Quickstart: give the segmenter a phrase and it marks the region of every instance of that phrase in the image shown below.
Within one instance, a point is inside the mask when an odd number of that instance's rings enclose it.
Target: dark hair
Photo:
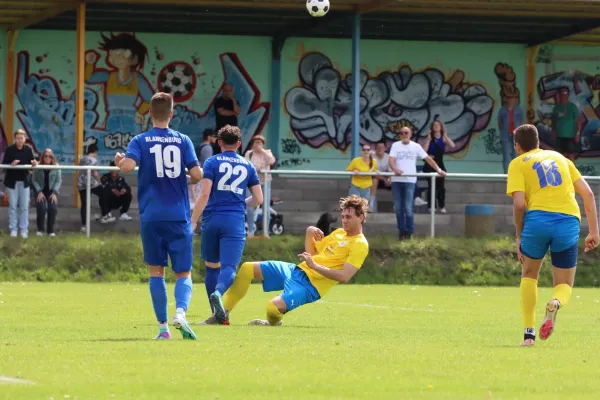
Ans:
[[[373,166],[373,158],[372,153],[370,147],[369,150],[369,168],[371,169]],[[365,145],[362,145],[361,148],[364,148]]]
[[[224,145],[232,146],[241,141],[241,133],[240,129],[236,126],[226,125],[220,129],[218,133],[218,139],[222,141]]]
[[[95,143],[91,143],[87,148],[87,154],[90,154],[98,152],[98,145]]]
[[[116,166],[115,162],[114,161],[110,161],[109,166],[114,167],[112,166]]]
[[[100,35],[104,42],[100,42],[100,48],[105,51],[116,50],[121,49],[128,50],[132,53],[130,58],[137,57],[138,61],[135,69],[143,69],[144,67],[145,61],[148,56],[148,51],[145,45],[140,42],[134,35],[127,33],[122,33],[116,36],[111,33],[109,38],[103,34]]]
[[[444,129],[444,125],[443,124],[440,120],[436,119],[431,123],[429,137],[430,135],[431,140],[434,140],[435,138],[434,134],[434,130],[433,128],[435,123],[437,122],[440,124],[441,128],[441,133],[443,134]]]
[[[203,135],[203,140],[207,140],[209,137],[214,136],[215,136],[216,133],[215,132],[213,129],[208,128],[204,130]]]
[[[151,115],[154,121],[167,121],[170,115],[173,110],[173,98],[171,94],[166,93],[162,92],[158,92],[152,96],[151,103]]]
[[[527,152],[535,149],[539,147],[539,136],[537,128],[533,125],[528,124],[524,124],[515,129],[514,134],[514,142],[518,144],[524,152]]]

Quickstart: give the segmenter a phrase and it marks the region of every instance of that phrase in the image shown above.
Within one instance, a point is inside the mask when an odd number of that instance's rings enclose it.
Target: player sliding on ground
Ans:
[[[193,256],[192,231],[185,168],[187,168],[193,184],[199,182],[203,176],[191,141],[188,136],[169,129],[169,122],[173,115],[173,99],[170,94],[158,93],[152,97],[150,112],[153,122],[153,129],[134,137],[129,144],[127,154],[116,153],[115,163],[123,173],[132,172],[139,164],[138,179],[138,200],[140,213],[141,235],[145,262],[149,265],[150,280],[149,287],[156,317],[159,323],[159,333],[156,339],[171,339],[168,327],[168,298],[165,280],[165,269],[168,265],[169,257],[176,277],[175,291],[176,311],[172,324],[181,331],[184,339],[197,339],[186,319],[186,313],[191,299],[192,285],[191,273]]]
[[[534,327],[536,306],[538,295],[537,287],[540,269],[545,255],[550,247],[553,270],[553,291],[551,300],[547,303],[545,317],[540,329],[540,337],[543,341],[551,335],[555,327],[557,311],[567,304],[571,296],[577,262],[580,227],[580,210],[575,198],[575,192],[582,196],[589,227],[589,233],[585,240],[585,253],[599,245],[598,220],[594,194],[573,163],[557,152],[539,149],[538,129],[532,125],[523,125],[514,130],[514,144],[518,157],[511,161],[508,171],[507,194],[513,197],[518,257],[522,265],[522,277],[520,287],[522,312],[525,331],[522,346],[526,347],[535,345],[536,334]]]
[[[218,143],[223,153],[208,158],[204,163],[204,176],[201,182],[201,189],[193,210],[192,221],[194,232],[199,216],[203,215],[201,243],[202,256],[206,264],[206,272],[205,285],[214,317],[199,324],[228,324],[221,297],[231,286],[236,275],[236,270],[241,260],[246,240],[245,225],[246,207],[255,207],[263,203],[263,194],[255,167],[247,160],[235,152],[241,144],[241,132],[238,127],[227,125],[218,131]],[[245,198],[247,188],[251,190],[252,196]]]
[[[282,294],[269,301],[266,310],[267,320],[257,319],[250,321],[249,325],[281,325],[283,315],[303,305],[317,301],[330,289],[340,282],[347,283],[361,267],[368,254],[368,243],[362,232],[362,226],[366,219],[368,204],[366,199],[354,195],[340,200],[342,228],[334,231],[326,237],[320,229],[311,226],[307,228],[305,240],[305,251],[297,256],[303,260],[299,265],[278,261],[247,262],[242,264],[233,284],[223,297],[223,302],[227,319],[229,319],[229,314],[245,295],[253,279],[261,281],[265,292],[284,290]]]

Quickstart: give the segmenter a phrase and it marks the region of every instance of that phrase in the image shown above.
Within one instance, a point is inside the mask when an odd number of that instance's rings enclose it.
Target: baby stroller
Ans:
[[[282,203],[280,201],[276,203],[271,201],[270,211],[269,226],[269,235],[281,235],[284,233],[283,216],[275,211],[272,206],[276,204]],[[256,232],[262,231],[263,227],[263,207],[261,206],[256,211],[254,215],[255,222],[256,228]],[[248,232],[248,224],[246,221],[245,225],[246,235]]]

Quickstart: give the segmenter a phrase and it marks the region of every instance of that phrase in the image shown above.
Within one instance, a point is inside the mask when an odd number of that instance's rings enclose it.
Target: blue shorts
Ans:
[[[179,222],[164,221],[160,222],[141,222],[141,236],[144,254],[144,261],[151,266],[168,266],[168,258],[170,258],[173,271],[177,273],[191,271],[193,258],[193,234],[190,222]]]
[[[536,259],[543,259],[550,247],[551,253],[552,266],[566,269],[575,267],[577,263],[580,228],[580,222],[578,218],[571,215],[534,210],[526,213],[524,223],[521,240],[521,252],[529,258]]]
[[[212,215],[202,221],[201,250],[202,259],[207,262],[216,263],[220,262],[223,265],[232,265],[237,267],[241,260],[246,240],[245,225],[245,215],[240,216],[226,215]]]
[[[284,301],[288,312],[302,305],[311,303],[321,299],[317,290],[312,284],[304,271],[296,265],[291,263],[276,261],[265,261],[260,263],[263,279],[263,290],[266,292],[284,290],[281,296]]]

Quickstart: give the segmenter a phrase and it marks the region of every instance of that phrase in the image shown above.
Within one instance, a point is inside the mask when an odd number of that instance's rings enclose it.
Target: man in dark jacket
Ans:
[[[24,169],[6,169],[4,182],[8,194],[9,212],[9,228],[11,237],[16,237],[19,229],[23,238],[28,238],[30,187],[30,170]],[[25,144],[26,140],[24,130],[20,129],[15,132],[14,138],[16,143],[7,148],[4,154],[2,164],[9,164],[13,166],[20,165],[29,165],[36,166],[37,162],[34,157],[33,151],[30,146]],[[19,213],[17,216],[17,209],[19,209]]]
[[[133,219],[126,213],[129,209],[132,199],[131,189],[123,177],[119,175],[119,171],[114,170],[107,173],[101,177],[101,181],[110,210],[120,208],[121,214],[119,220],[129,220]],[[115,165],[114,161],[111,161],[109,166],[114,167]]]

